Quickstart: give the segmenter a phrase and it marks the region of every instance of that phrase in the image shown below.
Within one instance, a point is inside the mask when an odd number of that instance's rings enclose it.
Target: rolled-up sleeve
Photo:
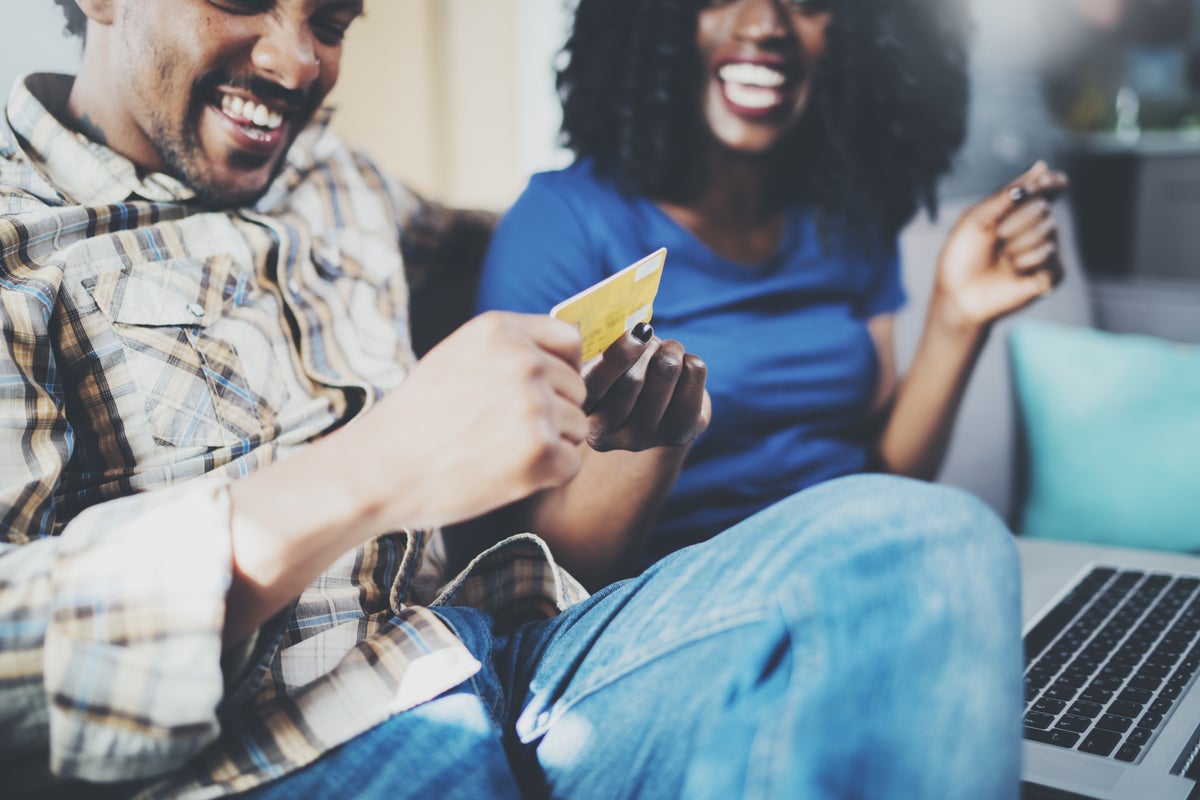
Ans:
[[[160,774],[182,764],[219,735],[218,708],[226,692],[226,675],[222,668],[222,631],[231,570],[230,539],[213,533],[230,529],[227,494],[222,486],[211,484],[155,492],[105,504],[82,514],[60,536],[0,549],[0,738],[9,754],[29,748],[32,742],[48,742],[52,771],[59,776],[99,781],[128,780]],[[245,668],[253,653],[246,647],[235,669]]]

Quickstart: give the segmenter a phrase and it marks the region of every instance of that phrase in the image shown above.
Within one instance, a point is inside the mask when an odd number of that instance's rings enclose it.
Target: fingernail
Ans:
[[[632,336],[643,343],[647,343],[653,335],[653,328],[648,322],[640,322],[632,328],[631,332]]]
[[[1018,204],[1024,201],[1029,195],[1028,191],[1022,186],[1014,186],[1009,190],[1008,195],[1009,198],[1013,203]]]

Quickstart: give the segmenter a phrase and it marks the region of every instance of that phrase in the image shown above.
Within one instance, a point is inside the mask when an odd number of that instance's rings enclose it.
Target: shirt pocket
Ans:
[[[125,363],[144,398],[151,431],[156,441],[173,446],[223,447],[256,437],[270,438],[276,425],[275,413],[287,399],[286,385],[276,369],[249,373],[245,368],[235,340],[252,345],[270,340],[268,336],[237,336],[239,327],[247,326],[234,315],[244,290],[244,280],[228,256],[218,256],[205,259],[177,259],[137,264],[97,275],[83,283],[98,307],[113,326],[123,346]]]

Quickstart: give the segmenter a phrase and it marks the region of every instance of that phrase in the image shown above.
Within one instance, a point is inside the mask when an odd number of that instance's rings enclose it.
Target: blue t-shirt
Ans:
[[[597,177],[586,159],[562,171],[534,175],[524,193],[500,221],[484,266],[478,308],[546,313],[559,302],[663,246],[668,250],[652,322],[656,336],[676,339],[706,361],[713,414],[710,426],[694,445],[647,545],[648,561],[706,539],[794,492],[828,479],[864,470],[870,449],[866,427],[878,377],[877,354],[865,323],[872,316],[897,310],[904,302],[895,243],[876,248],[846,247],[833,236],[824,249],[808,209],[789,209],[778,251],[760,265],[737,264],[720,257],[650,201],[621,194],[611,182]]]

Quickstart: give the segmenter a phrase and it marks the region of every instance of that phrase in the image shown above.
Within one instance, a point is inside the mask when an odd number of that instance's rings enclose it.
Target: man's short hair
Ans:
[[[74,0],[54,0],[61,9],[66,19],[66,24],[65,28],[66,32],[72,35],[80,37],[84,37],[86,29],[87,17],[79,7]]]

